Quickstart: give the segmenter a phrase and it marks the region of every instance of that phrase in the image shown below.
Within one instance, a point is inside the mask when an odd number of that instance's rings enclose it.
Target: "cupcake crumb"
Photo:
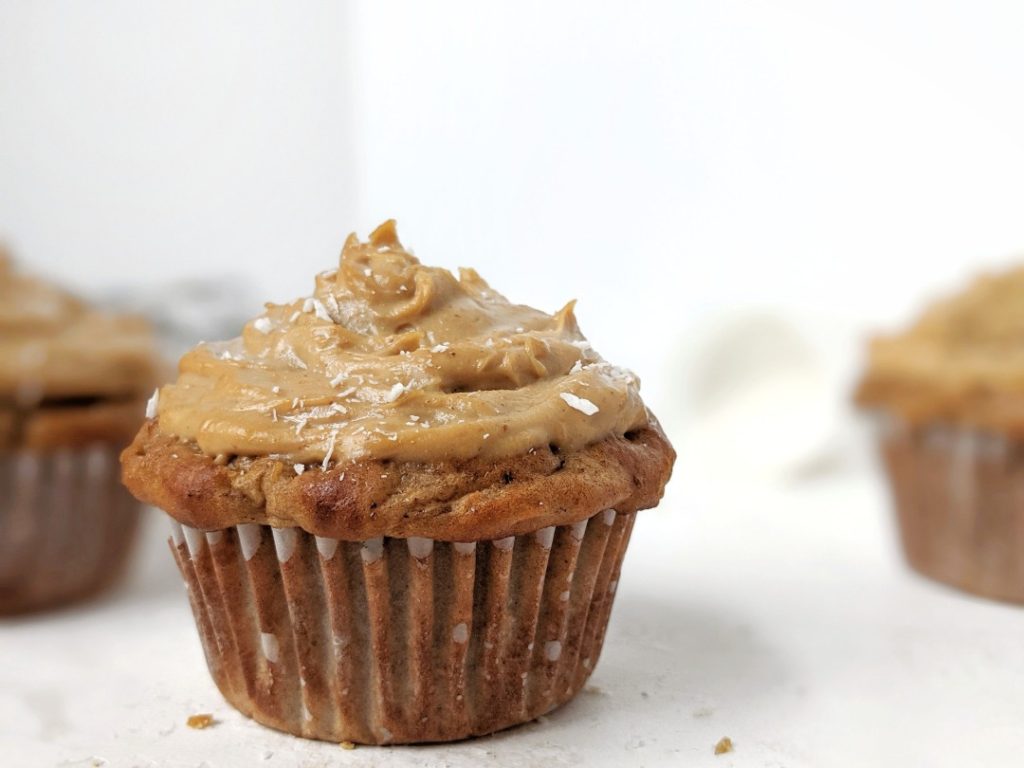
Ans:
[[[350,741],[340,741],[340,747],[345,750],[352,750],[356,749],[356,744]]]
[[[733,752],[733,744],[731,740],[728,736],[724,736],[716,744],[714,748],[714,752],[715,756]]]
[[[211,714],[207,713],[202,713],[189,716],[186,721],[186,725],[191,728],[200,730],[205,729],[215,724],[216,722]]]

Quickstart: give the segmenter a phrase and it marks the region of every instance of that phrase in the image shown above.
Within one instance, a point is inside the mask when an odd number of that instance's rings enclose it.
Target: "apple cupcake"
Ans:
[[[929,577],[977,595],[1024,603],[1024,465],[1020,460],[1024,438],[1024,268],[998,275],[981,277],[961,293],[933,305],[905,332],[875,339],[870,348],[868,366],[855,396],[859,405],[878,415],[880,445],[897,513],[904,552],[912,568]]]
[[[158,365],[150,330],[142,319],[99,313],[57,288],[14,272],[7,255],[0,254],[0,615],[30,611],[87,597],[113,581],[122,572],[137,525],[139,504],[121,487],[117,457],[142,423],[145,399],[155,384]]]
[[[158,407],[122,457],[124,481],[137,497],[166,511],[172,521],[171,549],[185,579],[210,671],[226,700],[265,725],[305,737],[372,744],[444,741],[488,733],[536,718],[568,700],[582,687],[598,660],[635,512],[657,505],[672,469],[674,451],[639,396],[637,377],[600,359],[578,330],[571,303],[553,316],[506,300],[468,268],[457,278],[444,269],[423,266],[401,246],[390,220],[363,242],[350,235],[336,269],[318,275],[313,296],[285,305],[271,305],[232,341],[200,345],[181,360],[179,380],[160,389]]]

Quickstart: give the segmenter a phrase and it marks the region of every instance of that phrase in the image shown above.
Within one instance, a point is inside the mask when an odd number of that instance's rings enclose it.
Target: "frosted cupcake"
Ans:
[[[871,346],[868,368],[858,389],[857,402],[880,416],[880,443],[892,490],[905,553],[912,567],[927,576],[978,595],[1024,603],[1024,464],[1020,461],[1024,429],[1024,268],[1000,275],[980,278],[962,293],[933,305],[906,332],[876,339]]]
[[[186,581],[212,676],[229,703],[264,724],[302,736],[365,743],[403,743],[450,740],[492,732],[537,717],[573,697],[596,665],[635,514],[659,502],[675,454],[640,399],[636,377],[603,361],[579,332],[570,304],[553,316],[508,302],[470,269],[459,275],[421,265],[398,241],[393,222],[386,222],[364,243],[351,236],[345,244],[338,269],[318,275],[314,296],[285,305],[271,305],[233,341],[201,345],[183,358],[178,381],[161,389],[157,412],[122,456],[125,482],[139,498],[163,508],[173,520],[171,547]]]
[[[0,615],[33,610],[89,596],[109,584],[122,572],[137,525],[139,504],[120,486],[117,457],[142,422],[146,397],[156,382],[157,364],[148,327],[141,319],[99,313],[52,285],[15,273],[6,256],[0,253]]]

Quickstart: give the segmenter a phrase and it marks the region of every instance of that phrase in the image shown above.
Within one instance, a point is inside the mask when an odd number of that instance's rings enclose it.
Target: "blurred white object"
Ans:
[[[682,437],[682,454],[703,475],[770,480],[789,480],[833,467],[845,460],[852,422],[849,401],[853,365],[859,356],[855,333],[820,318],[799,320],[776,313],[743,312],[718,319],[682,345],[671,380],[683,382],[677,410],[668,414],[669,430]]]
[[[252,282],[246,276],[226,275],[206,280],[197,279],[176,281],[163,285],[117,286],[104,293],[101,298],[103,306],[141,314],[152,322],[161,344],[162,352],[173,361],[201,341],[223,340],[240,335],[244,323],[259,313],[262,306]]]

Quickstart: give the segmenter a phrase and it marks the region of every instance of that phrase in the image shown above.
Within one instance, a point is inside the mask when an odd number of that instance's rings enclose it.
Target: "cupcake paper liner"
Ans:
[[[1024,604],[1024,456],[1020,443],[997,435],[967,429],[944,426],[911,427],[898,420],[884,421],[880,441],[897,513],[904,552],[911,566],[921,574],[971,593]]]
[[[442,542],[424,538],[378,538],[356,543],[317,537],[298,529],[246,524],[207,533],[172,522],[170,546],[184,578],[210,671],[223,696],[241,712],[268,726],[309,738],[377,744],[446,741],[492,732],[536,718],[570,699],[584,684],[598,660],[635,514],[607,510],[575,525],[548,527],[526,535],[467,543]]]
[[[138,525],[140,504],[120,485],[119,449],[101,444],[84,449],[64,449],[45,454],[25,451],[0,456],[0,615],[43,608],[89,596],[111,583],[124,569]]]

